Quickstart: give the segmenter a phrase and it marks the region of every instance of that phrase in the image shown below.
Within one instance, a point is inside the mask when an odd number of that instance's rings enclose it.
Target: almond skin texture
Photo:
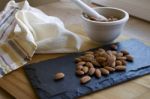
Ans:
[[[80,76],[84,75],[84,72],[82,70],[78,70],[77,69],[76,74]]]
[[[103,68],[107,69],[109,72],[114,72],[116,70],[114,68],[107,66]]]
[[[115,67],[116,66],[116,62],[114,61],[111,66],[111,67]]]
[[[83,69],[83,66],[81,65],[77,65],[76,69],[79,70]]]
[[[81,84],[84,84],[90,81],[91,79],[91,77],[89,76],[85,76],[81,78],[80,81]]]
[[[89,75],[92,76],[95,72],[95,67],[94,69],[93,67],[89,69]]]
[[[127,61],[133,62],[133,57],[131,55],[127,55],[127,57],[126,55]]]
[[[91,62],[88,62],[87,61],[86,66],[90,68],[94,67],[92,63]]]
[[[119,52],[115,55],[118,57],[122,57],[123,55],[123,53]]]
[[[95,60],[93,61],[91,61],[93,65],[98,66],[100,66],[100,64]]]
[[[116,50],[118,49],[117,45],[111,45],[111,49]]]
[[[76,58],[75,61],[77,63],[82,61],[82,59],[78,58]]]
[[[101,73],[100,69],[96,69],[95,71],[95,75],[98,79],[99,78],[101,77]]]
[[[65,76],[65,74],[61,72],[57,73],[55,75],[55,80],[59,80],[64,78]]]
[[[128,58],[126,57],[117,57],[117,60],[126,60]]]
[[[78,62],[77,65],[85,65],[86,62],[82,61],[80,62]]]
[[[118,71],[125,71],[126,69],[126,67],[124,66],[117,66],[114,68]]]
[[[118,60],[116,62],[117,67],[118,65],[122,65],[122,61]]]
[[[85,74],[88,73],[89,69],[88,67],[84,66],[82,69]]]
[[[128,51],[124,50],[120,51],[124,54],[122,55],[128,55],[130,53]]]
[[[122,60],[122,65],[127,65],[127,62],[124,60]]]
[[[100,69],[102,74],[105,75],[109,75],[109,71],[107,69],[101,68]]]

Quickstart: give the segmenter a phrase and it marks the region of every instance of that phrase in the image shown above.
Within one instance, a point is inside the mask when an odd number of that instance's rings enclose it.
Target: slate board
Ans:
[[[132,39],[117,43],[119,47],[119,50],[124,49],[128,50],[133,57],[134,55],[134,60],[133,64],[132,62],[127,64],[127,70],[124,72],[117,72],[113,73],[108,76],[104,76],[99,79],[98,79],[94,77],[92,78],[91,82],[87,83],[88,84],[82,85],[80,84],[79,79],[75,74],[75,66],[74,59],[79,56],[83,54],[84,53],[75,53],[65,56],[54,59],[52,59],[38,63],[28,65],[24,66],[24,69],[33,87],[37,93],[40,98],[41,99],[73,99],[79,96],[85,95],[92,92],[99,90],[124,82],[129,80],[143,75],[150,74],[150,47],[149,47],[145,45],[141,42],[135,39]],[[54,74],[58,72],[64,72],[66,76],[63,80],[59,81],[54,81]],[[106,49],[110,49],[108,44],[102,48]],[[94,50],[96,49],[91,49]]]

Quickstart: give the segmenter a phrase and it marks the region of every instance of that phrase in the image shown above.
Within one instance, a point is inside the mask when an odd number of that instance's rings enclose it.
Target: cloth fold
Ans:
[[[0,77],[22,66],[27,63],[32,58],[35,53],[68,53],[80,51],[81,47],[85,41],[82,36],[77,35],[77,34],[70,31],[65,28],[63,22],[58,18],[53,16],[49,16],[44,13],[38,9],[30,6],[27,0],[17,3],[13,0],[9,1],[5,8],[0,14]]]

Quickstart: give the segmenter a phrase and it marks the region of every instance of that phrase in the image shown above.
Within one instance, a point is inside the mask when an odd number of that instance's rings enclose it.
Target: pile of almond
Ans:
[[[131,62],[133,61],[133,57],[129,54],[129,52],[125,50],[117,51],[117,45],[111,45],[111,50],[105,50],[101,48],[97,49],[99,50],[92,51],[88,51],[84,53],[84,55],[79,57],[75,59],[76,65],[76,73],[80,78],[81,76],[80,81],[81,82],[79,83],[84,84],[90,81],[92,76],[97,76],[95,77],[99,78],[104,75],[108,75],[113,72],[118,71],[124,71],[126,70],[126,66],[127,62]]]

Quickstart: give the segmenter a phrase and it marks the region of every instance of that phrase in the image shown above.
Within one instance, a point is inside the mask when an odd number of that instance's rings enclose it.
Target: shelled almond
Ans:
[[[99,78],[102,76],[107,75],[109,76],[112,72],[119,71],[124,71],[126,70],[126,66],[127,62],[133,62],[134,58],[135,57],[131,56],[127,50],[124,50],[118,51],[118,46],[114,44],[112,45],[111,45],[109,50],[106,50],[102,48],[100,48],[94,51],[88,51],[84,53],[85,54],[81,56],[76,58],[75,61],[77,65],[76,70],[76,74],[79,75],[81,84],[84,84],[90,81],[92,76]]]
[[[80,81],[81,84],[84,84],[90,81],[91,79],[91,77],[89,76],[85,76],[81,78]]]
[[[63,79],[65,76],[65,74],[61,72],[55,74],[55,78],[53,79],[58,80]]]

